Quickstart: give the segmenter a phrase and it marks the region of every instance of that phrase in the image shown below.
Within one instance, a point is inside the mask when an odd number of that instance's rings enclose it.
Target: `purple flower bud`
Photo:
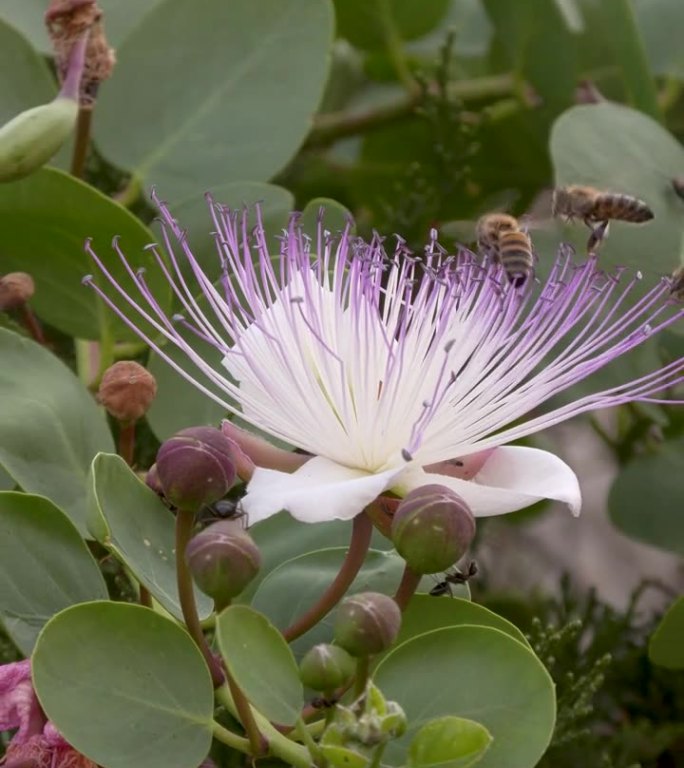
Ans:
[[[401,611],[393,599],[381,593],[367,592],[353,595],[344,599],[338,607],[334,631],[334,642],[356,657],[377,654],[387,649],[395,640],[401,624]]]
[[[195,536],[189,543],[185,552],[185,557],[194,580],[200,590],[212,598],[221,606],[227,605],[231,599],[241,593],[256,575],[261,565],[261,555],[254,542],[238,521],[225,520],[214,523]]]
[[[119,361],[108,368],[104,373],[98,390],[97,399],[113,417],[122,422],[127,423],[137,421],[146,413],[156,395],[157,385],[155,378],[141,365],[133,361]]]
[[[157,455],[156,466],[157,475],[164,495],[170,504],[187,511],[197,511],[203,506],[214,502],[225,496],[235,480],[236,473],[232,455],[231,443],[218,429],[207,427],[193,427],[181,431],[162,444]]]
[[[461,497],[446,487],[432,483],[413,490],[403,499],[392,520],[391,535],[396,549],[413,571],[420,574],[429,574],[447,570],[465,554],[475,534],[475,519],[469,507]]]
[[[145,477],[145,482],[148,487],[160,496],[163,496],[163,490],[159,478],[156,464],[153,464],[148,470]]]
[[[341,647],[328,644],[318,644],[309,650],[300,663],[300,677],[305,686],[317,691],[330,692],[347,684],[354,675],[356,665],[351,656]]]

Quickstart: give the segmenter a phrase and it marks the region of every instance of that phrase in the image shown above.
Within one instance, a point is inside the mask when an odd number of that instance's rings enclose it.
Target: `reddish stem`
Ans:
[[[135,444],[135,422],[119,422],[120,428],[118,443],[118,453],[130,467],[133,463]]]
[[[45,347],[45,337],[41,327],[36,317],[31,308],[27,305],[23,305],[20,310],[21,318],[25,326],[34,340]]]
[[[398,588],[393,598],[403,613],[419,585],[421,579],[421,575],[416,573],[407,565],[406,565]]]

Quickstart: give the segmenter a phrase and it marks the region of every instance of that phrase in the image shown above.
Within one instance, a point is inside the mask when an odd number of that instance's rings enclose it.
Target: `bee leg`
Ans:
[[[591,233],[587,243],[587,250],[589,254],[593,254],[606,236],[607,236],[608,232],[609,221],[608,220],[600,222],[594,226],[590,221],[585,220],[585,222],[590,229]]]

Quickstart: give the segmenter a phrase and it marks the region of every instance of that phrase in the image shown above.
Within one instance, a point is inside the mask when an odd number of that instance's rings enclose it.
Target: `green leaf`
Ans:
[[[679,0],[634,0],[633,4],[635,17],[652,72],[662,75],[667,75],[684,80],[684,54],[681,43],[681,31],[684,27],[684,4]]]
[[[206,757],[211,744],[213,705],[213,691],[210,676],[203,657],[186,631],[173,622],[144,607],[124,603],[94,602],[68,608],[48,622],[39,636],[32,662],[33,683],[42,706],[50,720],[76,749],[105,768],[194,768]]]
[[[139,479],[119,456],[100,453],[91,464],[88,525],[94,537],[128,567],[135,577],[169,613],[178,618],[182,618],[177,589],[175,559],[175,518],[155,493]],[[213,602],[207,597],[195,589],[197,608],[202,619],[212,614]]]
[[[46,8],[45,0],[3,0],[0,17],[22,32],[40,52],[50,54],[52,50],[43,18]],[[148,11],[160,2],[160,0],[98,0],[98,6],[102,9],[108,42],[115,48],[119,46],[132,29],[136,27]]]
[[[684,595],[671,605],[659,624],[649,642],[649,658],[653,664],[671,669],[684,669]]]
[[[14,490],[16,486],[14,479],[0,466],[0,491]]]
[[[98,146],[109,159],[159,187],[162,194],[174,202],[227,181],[269,179],[291,159],[306,136],[327,79],[333,24],[332,5],[325,0],[261,0],[258,5],[248,0],[204,0],[201,13],[185,0],[166,0],[156,5],[118,50],[116,76],[103,86],[95,116],[94,134]],[[121,130],[124,115],[127,129]],[[283,78],[285,56],[287,77]]]
[[[474,721],[453,716],[446,716],[428,722],[418,732],[409,747],[407,764],[408,768],[427,768],[433,766],[442,766],[446,768],[469,768],[479,762],[491,744],[492,738],[485,727]]]
[[[478,626],[462,626],[431,631],[401,644],[382,659],[373,676],[374,681],[388,700],[396,700],[406,712],[410,728],[402,738],[389,744],[383,756],[383,763],[394,766],[405,765],[407,747],[423,725],[434,718],[450,715],[476,720],[490,732],[494,742],[478,766],[484,768],[533,768],[545,751],[552,736],[555,719],[554,683],[532,650],[497,629]]]
[[[681,513],[683,496],[682,491],[682,477],[684,473],[684,437],[661,444],[657,452],[636,457],[621,469],[611,488],[608,501],[609,514],[613,523],[625,534],[638,540],[684,557],[684,518]]]
[[[46,64],[35,52],[25,38],[11,27],[0,21],[0,92],[3,96],[0,100],[0,126],[17,114],[27,109],[50,101],[56,96],[57,90],[54,80]]]
[[[85,493],[88,468],[97,451],[113,451],[114,447],[104,415],[85,388],[62,362],[39,344],[0,328],[0,463],[23,490],[47,497],[63,509],[82,534],[86,532],[86,512]]]
[[[530,645],[523,633],[512,623],[481,605],[462,598],[436,598],[431,596],[418,594],[413,597],[402,617],[402,623],[396,643],[400,643],[432,630],[461,625],[475,625],[491,627],[502,631],[524,645]]]
[[[43,497],[13,492],[1,492],[0,497],[0,591],[3,595],[0,617],[6,631],[23,654],[30,657],[36,639],[45,622],[64,608],[74,604],[108,597],[107,588],[97,565],[75,527],[58,507]]]
[[[413,0],[336,0],[335,7],[338,33],[358,48],[365,50],[377,50],[385,47],[388,35],[394,35],[403,40],[412,40],[427,34],[436,26],[445,15],[450,5],[449,0],[423,0],[419,4]]]
[[[227,607],[217,618],[216,634],[220,650],[229,671],[252,705],[270,721],[283,725],[294,725],[303,705],[303,689],[297,665],[291,650],[279,631],[261,614],[247,606],[236,605]]]
[[[67,334],[86,339],[98,339],[111,332],[118,339],[138,338],[109,309],[105,310],[95,292],[80,283],[86,274],[99,272],[84,250],[86,238],[93,238],[93,247],[112,274],[128,291],[133,292],[132,283],[111,244],[113,236],[119,235],[122,249],[130,255],[133,268],[154,266],[154,257],[142,248],[154,240],[149,230],[124,208],[90,186],[56,169],[46,168],[22,180],[0,186],[0,230],[3,234],[3,247],[0,253],[0,272],[25,271],[31,274],[37,286],[31,304],[40,317]],[[160,269],[148,269],[145,280],[162,307],[168,307],[170,291]],[[107,294],[122,300],[103,278],[96,278]]]
[[[283,562],[272,570],[261,582],[252,600],[252,606],[266,615],[280,630],[288,627],[320,599],[339,571],[348,548],[338,547],[312,551]],[[403,559],[395,552],[370,550],[358,575],[348,590],[348,594],[371,591],[393,594],[399,585],[405,566]],[[331,641],[334,613],[331,613],[308,632],[292,644],[297,654],[303,653],[314,644]],[[429,576],[423,580],[422,590],[427,591],[436,584]],[[468,595],[467,587],[456,587],[455,592]],[[289,595],[288,600],[283,600],[283,595]]]
[[[602,0],[600,6],[606,28],[610,29],[609,43],[613,48],[616,64],[631,104],[642,112],[657,119],[662,117],[658,103],[656,85],[649,70],[647,58],[634,14],[633,0]],[[651,9],[652,14],[658,10]]]

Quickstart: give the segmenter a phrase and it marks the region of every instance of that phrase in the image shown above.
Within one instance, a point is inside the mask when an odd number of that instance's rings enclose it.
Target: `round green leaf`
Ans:
[[[31,273],[37,286],[31,304],[40,317],[67,334],[86,339],[99,339],[106,330],[119,339],[138,338],[108,309],[104,309],[95,292],[81,284],[83,276],[99,271],[84,251],[85,239],[92,238],[94,248],[107,267],[124,288],[133,293],[132,283],[111,244],[112,236],[119,235],[122,249],[130,255],[133,268],[154,266],[154,257],[141,249],[154,240],[151,233],[128,211],[90,186],[58,170],[46,168],[22,180],[0,186],[0,229],[4,243],[0,255],[0,272],[23,271]],[[170,291],[159,269],[147,270],[146,281],[163,308],[168,306]],[[103,278],[96,278],[108,294],[123,302]]]
[[[351,213],[346,207],[334,200],[329,198],[319,197],[311,200],[307,203],[302,212],[300,223],[304,231],[312,238],[314,243],[317,233],[320,208],[324,208],[323,229],[335,233],[344,230],[348,222],[352,217]]]
[[[684,80],[684,58],[681,42],[681,31],[684,27],[684,4],[679,0],[633,0],[634,12],[652,72],[656,74],[672,76]]]
[[[82,534],[86,532],[86,511],[85,494],[87,473],[92,460],[98,451],[113,451],[114,447],[103,412],[80,382],[64,364],[42,346],[4,329],[0,330],[0,463],[23,490],[48,497],[63,509]]]
[[[16,486],[14,479],[0,466],[0,491],[14,490]]]
[[[445,716],[429,722],[419,730],[409,747],[407,764],[408,768],[428,768],[434,766],[443,766],[443,768],[469,768],[478,762],[490,746],[492,738],[485,727],[474,721],[454,716]]]
[[[414,596],[403,614],[401,627],[397,640],[397,644],[432,630],[461,625],[475,625],[492,627],[505,633],[525,645],[529,644],[523,633],[512,623],[488,609],[469,600],[457,597],[449,598],[438,598],[419,594]]]
[[[388,700],[396,700],[406,712],[410,728],[402,738],[389,744],[383,756],[383,763],[394,766],[405,765],[407,747],[421,727],[434,718],[449,715],[473,719],[485,726],[493,738],[493,744],[478,765],[484,768],[533,768],[549,745],[555,722],[555,705],[554,684],[544,667],[531,650],[497,629],[478,626],[462,626],[431,631],[403,643],[385,656],[374,673],[374,680]]]
[[[279,631],[260,613],[244,605],[235,605],[227,608],[217,617],[216,634],[220,650],[229,671],[252,705],[270,721],[283,725],[294,725],[303,705],[303,687],[300,679],[297,665],[291,650]]]
[[[229,180],[249,179],[258,181],[269,179],[289,161],[305,138],[327,77],[333,22],[332,7],[326,0],[262,0],[257,5],[250,0],[204,0],[201,13],[185,0],[166,0],[158,4],[119,48],[116,75],[103,86],[95,116],[95,139],[107,158],[159,187],[163,195],[175,202]]]
[[[675,195],[671,183],[673,177],[684,173],[684,148],[659,123],[639,112],[611,102],[593,105],[574,107],[560,116],[553,126],[550,147],[557,185],[588,184],[598,188],[633,195],[646,201],[655,213],[655,220],[643,225],[612,221],[609,236],[601,246],[600,259],[607,266],[623,265],[642,270],[653,279],[659,274],[670,274],[678,264],[684,223],[684,202]],[[573,228],[586,231],[586,226],[577,221]]]
[[[0,497],[0,591],[3,596],[0,618],[5,629],[22,653],[27,656],[31,654],[36,639],[45,622],[62,609],[74,604],[108,597],[107,588],[97,565],[75,527],[58,507],[43,497],[13,492],[1,492]]]
[[[387,44],[389,30],[393,30],[402,40],[410,40],[423,36],[432,30],[445,15],[450,4],[449,0],[422,0],[419,4],[412,0],[336,0],[335,5],[338,33],[349,40],[354,46],[366,50],[375,50],[384,48]]]
[[[51,54],[52,48],[47,33],[44,21],[46,6],[44,0],[3,0],[0,12],[0,18],[20,30],[32,43],[35,48],[44,53]],[[103,19],[108,41],[115,49],[121,42],[140,22],[143,16],[161,0],[98,0],[98,5],[103,11]]]
[[[208,753],[212,738],[213,691],[210,676],[204,659],[187,632],[173,622],[144,607],[124,603],[94,602],[68,608],[48,622],[39,636],[32,661],[33,683],[42,706],[49,718],[76,749],[105,768],[196,768]]]
[[[623,467],[614,482],[609,495],[608,506],[612,522],[626,535],[684,557],[684,518],[681,513],[684,496],[682,481],[684,474],[684,437],[660,445],[656,453],[639,456]]]
[[[670,606],[650,640],[649,647],[649,658],[654,664],[671,669],[684,669],[684,596],[678,599]]]
[[[35,52],[25,38],[10,26],[0,21],[0,92],[3,96],[0,100],[0,126],[17,114],[29,108],[51,101],[57,93],[55,82],[45,62]],[[1,13],[0,20],[5,15]]]
[[[182,617],[177,590],[174,516],[154,492],[143,483],[118,455],[99,454],[92,463],[89,486],[89,513],[88,526],[95,538],[120,559],[167,611],[178,618]],[[195,595],[198,612],[203,619],[211,614],[214,602],[196,589]]]

